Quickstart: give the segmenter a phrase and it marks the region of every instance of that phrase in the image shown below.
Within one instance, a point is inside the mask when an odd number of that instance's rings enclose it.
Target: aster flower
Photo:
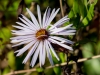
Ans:
[[[32,59],[30,65],[33,67],[35,64],[38,57],[39,57],[39,59],[40,67],[45,64],[45,62],[46,56],[47,56],[49,60],[51,65],[53,65],[52,54],[57,58],[58,61],[59,59],[51,43],[58,44],[58,45],[70,50],[73,50],[72,47],[68,46],[67,43],[69,44],[73,44],[73,42],[65,38],[60,37],[63,36],[74,35],[76,30],[71,27],[73,25],[71,24],[70,24],[66,26],[60,26],[63,24],[68,21],[69,21],[69,20],[68,16],[66,16],[59,20],[55,23],[53,24],[51,23],[59,11],[60,9],[58,8],[57,10],[53,9],[52,12],[50,8],[47,8],[44,14],[43,15],[43,20],[41,17],[40,7],[37,4],[37,8],[38,22],[33,13],[27,8],[26,9],[30,16],[32,21],[31,21],[23,15],[21,14],[23,16],[18,18],[23,22],[16,22],[18,25],[19,26],[15,25],[12,26],[16,28],[19,30],[12,30],[12,34],[13,34],[16,36],[11,38],[11,43],[14,43],[13,47],[25,44],[25,46],[23,48],[16,51],[14,52],[18,54],[16,55],[19,56],[25,52],[25,51],[29,50],[28,53],[23,61],[23,63],[26,63],[29,58],[32,57]],[[50,13],[51,11],[51,15]],[[59,36],[60,35],[62,36]]]

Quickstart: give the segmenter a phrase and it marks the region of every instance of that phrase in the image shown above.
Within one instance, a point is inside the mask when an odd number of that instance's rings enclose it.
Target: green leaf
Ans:
[[[100,75],[100,63],[98,59],[93,59],[85,61],[83,66],[84,70],[87,74],[85,75]]]
[[[88,12],[89,12],[89,15],[90,13],[93,18],[94,14],[94,4],[91,4]]]
[[[66,0],[69,7],[72,7],[73,5],[73,1],[75,0]]]
[[[14,11],[18,9],[19,1],[16,0],[16,2],[15,0],[7,10],[9,11]],[[13,13],[14,12],[12,12],[12,13]]]
[[[84,66],[83,66],[85,71],[87,74],[88,75],[100,75],[100,70],[99,72],[100,68],[100,63],[98,59],[90,59],[92,60],[88,60],[84,62]],[[87,43],[83,45],[82,46],[82,53],[84,58],[89,58],[93,56],[94,55],[94,51],[95,49],[93,43],[89,43],[91,42]],[[90,70],[90,68],[91,68],[91,69]]]
[[[61,68],[59,67],[54,67],[53,69],[56,74],[57,75],[61,75]],[[60,64],[61,62],[62,61],[58,61],[53,54],[52,52],[52,55],[54,64]]]
[[[78,1],[76,0],[74,0],[73,7],[73,11],[76,15],[79,11]]]
[[[77,17],[73,18],[72,21],[73,25],[77,28],[80,28],[81,27],[80,20],[80,16],[78,14]]]
[[[87,17],[89,20],[90,21],[91,21],[94,15],[94,4],[90,4],[90,6],[88,12]]]
[[[80,16],[82,16],[82,20],[87,14],[86,6],[84,4],[82,0],[81,0],[77,3],[79,4]]]
[[[2,38],[2,43],[9,41],[9,39],[11,36],[10,28],[9,30],[6,26],[5,28],[0,29],[0,38]]]
[[[7,56],[8,60],[8,63],[11,69],[15,70],[16,66],[15,65],[15,58],[14,53],[15,52],[12,51],[8,52]]]
[[[56,74],[57,75],[62,75],[61,72],[61,70],[62,72],[61,67],[54,67],[53,69]]]
[[[82,21],[82,22],[84,25],[85,27],[89,22],[87,18],[86,16]]]
[[[87,58],[93,56],[93,45],[91,43],[87,43],[83,45],[82,44],[82,49],[83,51],[82,50],[83,57]]]
[[[75,15],[73,11],[74,10],[71,10],[68,15],[69,18],[73,18]]]
[[[36,68],[37,72],[43,72],[45,70],[42,68]]]
[[[88,3],[87,1],[88,0],[82,0],[85,6],[86,8]]]
[[[10,68],[9,67],[5,67],[7,68],[4,68],[2,75],[5,75],[10,72]]]
[[[77,13],[81,15],[79,16],[82,16],[84,18],[86,16],[87,12],[85,5],[83,0],[74,0],[73,6],[73,10],[76,15]]]
[[[88,25],[89,21],[91,21],[94,15],[94,4],[90,4],[89,9],[87,13],[87,16],[83,19],[82,24],[83,22],[84,26]]]
[[[25,0],[25,3],[29,4],[34,0]]]
[[[63,52],[59,53],[59,57],[61,61],[61,62],[65,62],[65,53],[61,53]]]

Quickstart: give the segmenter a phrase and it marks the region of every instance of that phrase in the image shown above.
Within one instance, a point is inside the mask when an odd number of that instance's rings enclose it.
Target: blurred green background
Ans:
[[[68,15],[68,16],[70,19],[71,20],[64,25],[67,25],[71,23],[72,23],[74,27],[75,27],[77,31],[75,36],[68,36],[67,38],[74,41],[75,43],[73,46],[74,50],[73,53],[68,53],[69,62],[70,61],[77,61],[78,59],[92,57],[100,54],[100,0],[61,0],[62,2],[63,7],[64,15]],[[12,37],[11,30],[13,29],[12,25],[13,25],[18,21],[18,17],[21,13],[25,15],[26,16],[28,16],[25,8],[27,7],[28,8],[36,15],[37,15],[36,9],[36,5],[39,4],[39,6],[40,4],[42,15],[47,7],[48,6],[53,9],[54,8],[60,8],[60,5],[59,0],[0,0],[0,75],[4,75],[14,71],[18,71],[28,69],[33,69],[29,65],[30,62],[25,63],[27,64],[22,64],[22,62],[27,53],[24,53],[22,56],[18,57],[17,58],[15,53],[14,55],[14,51],[17,50],[22,47],[23,46],[21,46],[14,48],[11,47],[10,38]],[[80,63],[74,64],[67,66],[66,65],[52,68],[50,69],[45,69],[45,67],[50,66],[50,65],[47,59],[46,62],[42,69],[40,68],[39,67],[39,63],[37,62],[36,66],[33,68],[36,68],[36,71],[34,72],[29,72],[17,74],[18,75],[66,75],[68,74],[75,73],[77,74],[76,75],[80,74],[87,75],[100,75],[100,58],[96,58],[98,59],[93,59],[85,61]],[[54,57],[53,59],[55,64],[59,64],[67,61],[67,56],[65,52],[63,52],[56,50],[61,60],[61,61],[58,62]],[[53,22],[55,22],[61,18],[62,16],[60,11],[57,15]]]

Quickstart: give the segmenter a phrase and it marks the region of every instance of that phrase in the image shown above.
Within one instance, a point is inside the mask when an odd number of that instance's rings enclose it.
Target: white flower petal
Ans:
[[[21,36],[18,36],[10,38],[11,40],[15,39],[13,40],[17,39],[16,40],[28,38],[32,38],[33,40],[34,36],[32,35],[30,35],[26,36],[28,35],[23,36],[19,35]]]
[[[15,31],[17,30],[12,30],[12,34],[19,35],[31,35],[36,33],[33,31],[32,31],[26,30],[28,31],[21,30]]]
[[[49,8],[48,12],[48,16],[47,14],[48,18],[47,20],[46,18],[45,27],[48,27],[50,23],[49,22],[50,18],[51,18],[55,11],[55,9],[52,10],[51,15],[49,14],[50,10]],[[46,11],[47,13],[47,8]]]
[[[54,14],[51,14],[49,19],[47,23],[47,25],[50,25],[51,21],[52,21],[59,11],[61,9],[57,9]]]
[[[29,36],[31,37],[23,37],[25,38],[21,37],[15,37],[11,38],[11,40],[12,38],[11,43],[16,43],[29,40],[36,40],[36,38]]]
[[[25,30],[29,30],[29,29],[19,26],[11,25],[14,27],[18,29]]]
[[[33,38],[26,38],[22,39],[14,39],[10,42],[12,43],[16,43],[24,41],[31,40],[31,39],[34,40]]]
[[[21,50],[17,50],[13,53],[17,53]]]
[[[23,15],[21,13],[22,16],[29,24],[26,25],[29,26],[31,29],[36,30],[38,29],[32,22]]]
[[[52,57],[49,46],[48,47],[47,41],[47,39],[45,43],[46,43],[46,48],[47,56],[49,60],[51,65],[54,65],[52,58]]]
[[[11,46],[13,47],[20,46],[18,45],[26,44],[32,41],[34,39],[30,40],[22,41],[19,43]]]
[[[41,26],[42,23],[41,22],[41,13],[39,5],[37,5],[37,8],[38,18],[40,26],[41,28],[42,24]]]
[[[45,51],[46,47],[46,42],[45,44],[46,41],[44,39],[43,50],[42,61],[42,65],[44,65],[46,56],[46,49]]]
[[[38,29],[40,29],[40,26],[39,26],[38,22],[35,17],[32,13],[27,7],[26,9],[30,16],[33,22]]]
[[[58,21],[51,27],[50,26],[49,30],[55,28],[53,27],[59,26],[63,24],[68,21],[69,21],[69,18],[66,18],[69,16],[66,16],[64,17]]]
[[[30,23],[29,23],[23,19],[19,17],[19,18],[22,22],[28,26],[30,26]],[[31,25],[30,29],[34,28],[32,27]],[[23,18],[25,18],[24,15]]]
[[[51,13],[50,18],[55,12],[55,8],[54,8]]]
[[[63,27],[50,30],[53,32],[51,34],[57,33],[69,28],[69,27],[73,25],[71,23],[70,25]]]
[[[16,23],[24,28],[30,29],[30,27],[22,23],[18,22],[16,22]],[[33,29],[32,28],[32,30],[33,30]]]
[[[27,61],[32,55],[35,51],[38,46],[39,42],[37,41],[38,42],[34,43],[33,47],[32,47],[27,55],[23,61],[23,63],[26,63]]]
[[[57,55],[55,51],[54,50],[54,49],[51,45],[49,41],[47,41],[48,44],[50,49],[54,55],[57,59],[58,60],[60,60]]]
[[[44,26],[44,28],[48,27],[47,23],[49,19],[50,15],[50,10],[52,9],[48,8],[47,15],[46,16],[46,20]]]
[[[35,64],[39,54],[40,50],[40,43],[34,54],[32,58],[31,64],[29,64],[33,67]]]
[[[31,42],[21,49],[20,50],[18,54],[15,56],[20,56],[22,54],[32,46],[36,41],[31,41]]]
[[[26,32],[15,32],[17,33],[13,33],[11,34],[18,35],[32,35],[32,33]],[[33,35],[34,35],[34,34],[33,33]]]
[[[42,62],[43,58],[42,60],[43,56],[43,53],[42,55],[43,49],[43,42],[41,40],[40,45],[40,49],[39,47],[40,51],[39,60],[40,66],[41,68]]]
[[[75,33],[77,31],[74,29],[69,29],[71,28],[67,29],[60,32],[72,33]]]
[[[73,50],[72,47],[69,46],[61,43],[51,38],[47,39],[53,43],[57,44],[67,49],[72,50]]]
[[[43,16],[43,25],[42,23],[43,26],[42,27],[46,26],[45,25],[46,19],[46,15],[48,8],[47,8]]]
[[[72,44],[75,43],[71,41],[67,39],[66,39],[56,36],[50,36],[50,38],[60,41],[62,43],[67,43]]]
[[[65,32],[61,32],[59,33],[53,33],[53,35],[75,35],[75,33],[69,33]]]

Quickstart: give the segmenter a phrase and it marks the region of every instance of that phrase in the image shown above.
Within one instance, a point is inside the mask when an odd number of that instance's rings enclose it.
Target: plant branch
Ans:
[[[62,0],[59,0],[60,4],[61,11],[62,17],[64,17],[64,13],[62,4]]]
[[[37,71],[36,68],[34,68],[32,69],[26,70],[14,71],[7,74],[4,75],[11,75],[23,73],[30,72]],[[88,58],[83,58],[78,60],[77,63],[83,62],[88,60],[93,59],[100,58],[100,55],[98,55]],[[58,64],[56,64],[53,66],[46,67],[45,69],[49,69],[54,67],[63,66],[67,64],[65,61],[64,63]],[[74,61],[70,61],[68,65],[75,64],[75,62]]]

